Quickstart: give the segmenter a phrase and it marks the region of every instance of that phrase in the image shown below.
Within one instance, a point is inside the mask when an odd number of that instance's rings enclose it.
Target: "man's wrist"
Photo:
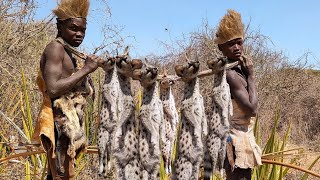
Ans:
[[[253,81],[255,80],[255,76],[253,71],[252,73],[249,73],[247,79]]]
[[[254,76],[254,74],[255,74],[253,69],[248,69],[247,74],[248,72],[248,76]]]
[[[92,71],[89,67],[85,65],[86,66],[82,66],[84,67],[80,70],[84,70],[83,71],[86,75],[92,72]]]

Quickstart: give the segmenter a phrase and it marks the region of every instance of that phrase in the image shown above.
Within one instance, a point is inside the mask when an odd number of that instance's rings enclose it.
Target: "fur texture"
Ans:
[[[115,65],[115,58],[108,58],[103,68],[105,72],[105,77],[102,92],[102,106],[98,131],[98,144],[99,164],[99,168],[98,172],[99,176],[107,177],[107,174],[111,167],[111,160],[113,144],[114,138],[113,137],[116,126],[119,120],[118,118],[120,113],[119,110],[122,103],[118,103],[119,97],[119,92],[120,86],[118,78],[118,74]]]
[[[207,152],[204,161],[204,179],[209,180],[213,172],[216,168],[220,171],[220,175],[223,176],[223,168],[226,152],[226,148],[227,138],[230,130],[229,123],[230,117],[232,114],[233,109],[232,108],[231,98],[229,86],[226,80],[226,72],[227,58],[220,58],[217,60],[209,60],[207,63],[209,68],[214,72],[215,72],[213,80],[213,94],[212,99],[213,103],[212,112],[213,113],[211,119],[208,120],[208,134],[206,142],[206,148]]]
[[[199,65],[200,65],[198,61],[194,61],[182,66],[176,66],[175,69],[178,76],[180,76],[185,83],[184,95],[182,103],[181,112],[181,129],[178,138],[178,149],[177,151],[178,157],[175,162],[175,172],[173,175],[173,179],[188,180],[197,180],[199,177],[199,170],[203,155],[203,142],[205,137],[207,133],[207,124],[204,108],[203,99],[200,93],[199,80],[197,76],[199,69]]]
[[[239,13],[234,10],[228,10],[227,14],[223,17],[219,24],[216,34],[215,43],[218,44],[223,44],[227,42],[228,41],[238,38],[244,38],[244,25],[242,22],[240,13]]]
[[[112,150],[116,172],[115,173],[115,179],[123,180],[124,179],[141,179],[141,164],[138,157],[138,142],[137,123],[135,117],[135,107],[133,97],[131,91],[131,79],[134,70],[141,68],[142,64],[140,60],[131,60],[128,54],[128,49],[127,47],[123,55],[116,57],[116,64],[118,77],[120,88],[118,90],[119,96],[118,101],[120,109],[119,108],[118,121],[115,127],[113,141]]]
[[[142,180],[158,180],[160,177],[160,160],[161,156],[160,145],[160,139],[163,139],[164,134],[162,124],[163,126],[163,110],[162,103],[159,97],[157,77],[158,73],[158,69],[147,65],[141,72],[140,81],[143,88],[143,97],[139,115],[138,119],[140,124],[139,129],[140,134],[139,137],[139,150],[140,160],[142,164],[142,174],[143,172]]]
[[[171,174],[171,156],[177,131],[177,125],[179,122],[179,118],[178,113],[175,106],[175,100],[173,95],[171,86],[174,84],[174,79],[169,77],[170,76],[165,76],[161,79],[160,84],[160,97],[163,105],[164,117],[164,121],[165,129],[164,127],[165,135],[163,140],[162,138],[162,148],[161,146],[162,155],[164,162],[164,167],[167,174]]]
[[[89,0],[60,0],[56,9],[53,10],[53,13],[61,20],[63,20],[71,18],[86,18],[88,14],[89,8]]]
[[[76,88],[76,91],[70,92],[64,95],[57,99],[53,101],[53,106],[60,109],[66,117],[61,129],[61,132],[66,135],[70,139],[70,143],[68,147],[67,153],[71,158],[75,158],[76,154],[79,150],[83,149],[87,146],[86,137],[84,131],[84,121],[83,123],[84,110],[86,103],[86,97],[92,95],[93,90],[90,85],[87,78]]]

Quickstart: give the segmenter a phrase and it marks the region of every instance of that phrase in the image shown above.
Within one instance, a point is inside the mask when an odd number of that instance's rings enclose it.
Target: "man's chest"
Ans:
[[[70,76],[78,70],[79,68],[75,59],[70,56],[66,53],[65,52],[64,58],[62,64],[62,77],[68,77]]]

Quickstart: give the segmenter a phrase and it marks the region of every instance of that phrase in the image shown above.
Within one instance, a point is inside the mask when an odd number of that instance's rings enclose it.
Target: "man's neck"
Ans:
[[[232,63],[238,61],[240,60],[236,60],[229,58],[228,59],[228,63]]]

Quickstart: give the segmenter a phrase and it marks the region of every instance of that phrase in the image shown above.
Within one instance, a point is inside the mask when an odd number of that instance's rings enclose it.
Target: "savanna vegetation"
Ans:
[[[244,52],[252,57],[255,65],[259,100],[259,109],[256,127],[256,137],[268,158],[305,167],[319,173],[320,169],[319,155],[320,149],[320,71],[306,66],[309,57],[306,53],[296,60],[289,59],[279,50],[273,48],[272,40],[262,34],[258,30],[252,29],[248,26]],[[35,81],[39,67],[40,56],[46,44],[55,38],[56,32],[53,16],[49,16],[42,20],[36,20],[34,16],[38,3],[33,0],[1,0],[0,5],[0,123],[0,159],[15,153],[14,147],[18,147],[19,143],[30,143],[38,111],[42,100]],[[152,55],[137,58],[147,58],[148,63],[152,63],[161,69],[166,68],[170,74],[174,74],[173,65],[185,62],[183,57],[185,51],[198,56],[201,63],[201,70],[207,69],[206,64],[207,59],[220,57],[221,55],[213,43],[215,27],[209,27],[205,22],[198,32],[189,32],[185,39],[169,44],[163,42],[163,46],[168,50],[160,56]],[[16,158],[0,163],[0,179],[41,179],[45,177],[46,167],[46,157],[42,154]],[[91,101],[86,111],[86,131],[90,146],[96,146],[96,131],[99,119],[101,85],[103,77],[103,71],[99,70],[92,75],[95,83],[95,99]],[[313,179],[302,172],[278,166],[264,165],[254,170],[254,177],[261,179]],[[107,24],[102,29],[105,35],[101,44],[97,45],[94,50],[103,56],[106,50],[114,54],[116,49],[122,50],[125,45],[123,40],[127,37],[119,35],[121,29]],[[77,179],[97,179],[97,154],[83,154],[78,158],[76,165]],[[210,116],[212,76],[201,79],[201,90],[204,97],[207,115]],[[173,87],[178,110],[181,102],[182,91],[182,84],[178,83]],[[134,83],[133,90],[136,96],[137,108],[141,98],[138,83]],[[102,12],[110,18],[110,10],[105,2],[101,1],[103,5]],[[162,170],[162,178],[167,179]],[[86,52],[86,47],[82,47],[82,51]]]

